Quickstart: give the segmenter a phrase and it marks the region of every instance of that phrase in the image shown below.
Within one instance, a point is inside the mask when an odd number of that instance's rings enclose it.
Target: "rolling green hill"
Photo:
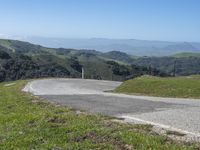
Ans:
[[[94,79],[115,80],[124,80],[141,75],[145,74],[166,76],[167,75],[173,75],[174,73],[178,76],[181,75],[185,75],[200,74],[200,60],[199,53],[184,53],[178,54],[174,56],[168,57],[140,57],[132,56],[122,52],[117,51],[113,51],[104,53],[93,50],[87,50],[83,49],[79,50],[75,49],[53,48],[49,48],[25,42],[13,40],[6,40],[0,39],[0,81],[9,80],[19,79],[23,78],[42,77],[81,77],[81,68],[84,67],[85,71],[85,77]]]
[[[134,94],[155,96],[166,97],[174,97],[193,98],[200,98],[200,75],[195,75],[197,76],[176,77],[158,77],[148,76],[144,76],[129,80],[126,81],[121,85],[115,89],[115,92],[121,93],[125,93]]]
[[[179,57],[179,58],[172,56],[174,57],[142,57],[135,59],[134,59],[132,63],[138,66],[149,67],[155,68],[156,69],[167,74],[173,75],[175,73],[176,76],[184,76],[196,74],[200,74],[200,57]]]
[[[118,51],[112,51],[102,54],[102,56],[107,58],[119,61],[126,63],[132,63],[133,59],[131,56],[125,53]]]
[[[178,58],[191,57],[199,57],[200,59],[200,53],[193,53],[186,52],[182,53],[178,53],[174,55],[171,56]]]
[[[85,50],[65,49],[61,48],[57,49],[52,48],[48,48],[26,42],[11,40],[0,40],[0,81],[7,81],[11,80],[31,78],[48,77],[81,77],[81,70],[83,66],[85,73],[85,77],[94,79],[115,80],[126,80],[126,79],[145,74],[153,73],[155,75],[167,75],[155,69],[151,69],[151,71],[146,67],[139,67],[135,65],[130,65],[126,63],[117,63],[120,61],[125,60],[124,55],[122,60],[118,55],[118,59],[110,58],[104,56],[104,54],[93,50]],[[118,52],[114,54],[119,55]]]

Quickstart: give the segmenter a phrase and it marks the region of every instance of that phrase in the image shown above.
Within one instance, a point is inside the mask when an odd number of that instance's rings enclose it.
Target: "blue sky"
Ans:
[[[196,41],[200,42],[200,0],[0,0],[0,35],[7,35],[32,36],[54,37],[75,38],[90,38],[94,37],[103,38],[119,38],[136,39],[157,40],[180,41]]]

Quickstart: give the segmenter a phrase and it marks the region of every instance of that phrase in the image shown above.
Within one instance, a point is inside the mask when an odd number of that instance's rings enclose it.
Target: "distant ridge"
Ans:
[[[171,56],[179,58],[186,57],[199,57],[200,59],[200,52],[198,53],[194,53],[185,52],[181,53],[178,53]]]
[[[186,52],[194,52],[192,53],[200,52],[200,43],[196,42],[179,42],[161,41],[157,41],[130,39],[113,39],[101,38],[79,39],[75,39],[55,38],[33,37],[27,37],[26,40],[33,43],[43,45],[49,47],[59,48],[60,47],[66,48],[83,49],[90,49],[99,51],[103,52],[116,51],[120,51],[124,52],[128,54],[139,56],[169,56],[177,53]]]

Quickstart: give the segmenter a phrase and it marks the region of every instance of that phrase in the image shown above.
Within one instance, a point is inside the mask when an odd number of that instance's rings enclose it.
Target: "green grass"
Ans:
[[[172,97],[191,98],[200,98],[200,75],[195,75],[197,76],[177,77],[165,77],[167,78],[162,77],[144,76],[133,79],[126,81],[121,85],[115,89],[115,92],[123,93],[127,93],[143,95],[157,96],[164,97]]]
[[[192,145],[186,145],[172,141],[165,137],[153,134],[153,132],[149,133],[151,130],[151,126],[147,125],[134,125],[118,123],[111,121],[109,117],[96,114],[78,113],[71,109],[66,107],[48,103],[34,96],[21,92],[21,89],[27,81],[15,81],[16,85],[3,86],[8,83],[0,83],[0,149],[3,150],[18,149],[22,150],[29,149],[91,149],[126,149],[130,148],[135,149],[156,149],[161,150],[172,149],[177,150],[192,149],[196,148]]]
[[[15,50],[12,46],[11,42],[8,40],[4,39],[0,39],[0,45],[5,47],[13,51],[14,53],[15,51]]]
[[[188,52],[184,52],[182,53],[178,53],[172,56],[178,58],[191,57],[198,57],[199,58],[200,57],[200,53],[194,53]]]

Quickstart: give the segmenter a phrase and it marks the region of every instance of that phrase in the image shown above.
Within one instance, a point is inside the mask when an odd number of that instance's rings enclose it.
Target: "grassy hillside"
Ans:
[[[174,73],[174,65],[175,67],[175,71],[176,75],[183,76],[196,74],[200,74],[200,57],[182,57],[178,58],[174,57],[141,57],[139,58],[134,60],[133,63],[134,64],[139,66],[150,67],[150,66],[162,72],[164,72],[171,75]]]
[[[133,79],[126,81],[121,85],[117,88],[116,87],[115,92],[124,93],[136,94],[145,95],[155,96],[168,97],[174,97],[193,98],[200,98],[200,77],[198,74],[197,76],[179,77],[169,77],[165,78],[148,76],[144,76]]]
[[[106,117],[96,114],[79,113],[69,108],[51,104],[41,100],[38,98],[22,92],[21,89],[27,81],[17,81],[13,82],[6,82],[0,83],[0,150],[17,149],[60,149],[111,149],[116,150],[147,149],[164,150],[168,149],[181,150],[191,150],[196,148],[192,145],[186,145],[170,140],[164,136],[160,136],[151,131],[151,126],[147,125],[135,125],[123,124],[111,121],[109,117]]]
[[[174,55],[171,56],[178,58],[191,57],[200,57],[200,53],[193,53],[186,52],[182,53],[178,53]]]
[[[105,53],[101,56],[103,56],[107,58],[120,61],[126,63],[132,63],[133,59],[132,56],[122,52],[118,51],[112,51]]]
[[[60,48],[56,49],[52,48],[48,48],[26,42],[11,40],[0,40],[0,81],[5,81],[22,79],[44,77],[72,77],[81,78],[81,68],[84,67],[85,73],[85,77],[94,79],[115,80],[124,80],[128,78],[145,74],[149,74],[149,70],[148,67],[139,67],[134,65],[132,66],[128,64],[118,62],[126,59],[129,56],[123,53],[113,52],[115,54],[114,58],[108,58],[107,59],[108,55],[105,56],[101,53],[94,50],[84,50],[66,49]],[[159,71],[154,69],[155,75],[164,75]],[[119,57],[122,53],[124,57]],[[116,55],[117,59],[114,59]]]
[[[199,55],[192,54],[194,55],[190,57],[173,57],[175,56],[167,57],[137,57],[131,56],[125,53],[117,51],[113,51],[105,53],[100,52],[93,50],[78,50],[74,49],[54,48],[49,48],[38,45],[36,45],[26,42],[11,40],[0,40],[0,81],[29,78],[53,76],[62,77],[81,77],[80,67],[84,67],[85,71],[85,77],[89,78],[111,80],[125,80],[133,77],[138,76],[145,74],[158,75],[156,76],[163,75],[172,75],[174,72],[174,63],[176,68],[175,71],[176,75],[183,75],[200,74],[200,57],[195,57]],[[29,56],[29,62],[25,61],[23,55],[25,55],[27,59]],[[110,63],[110,61],[117,62],[115,63]],[[189,54],[183,54],[186,56]],[[28,64],[25,67],[24,64]],[[55,66],[57,68],[55,71]]]

